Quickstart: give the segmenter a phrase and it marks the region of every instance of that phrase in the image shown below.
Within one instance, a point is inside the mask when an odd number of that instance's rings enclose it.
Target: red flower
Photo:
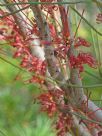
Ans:
[[[8,16],[8,17],[3,18],[3,22],[2,20],[3,25],[6,25],[7,27],[6,29],[2,29],[1,32],[5,34],[5,31],[7,31],[6,34],[9,30],[10,27],[11,32],[8,36],[7,34],[3,36],[9,43],[10,41],[10,44],[13,48],[14,46],[16,50],[13,56],[15,58],[16,58],[20,57],[21,59],[21,67],[25,68],[30,72],[34,73],[36,74],[32,76],[31,79],[26,80],[29,82],[35,82],[40,83],[40,84],[44,82],[44,77],[45,75],[46,69],[46,65],[45,61],[43,61],[36,57],[31,54],[28,42],[27,41],[32,39],[24,40],[20,32],[19,28],[15,23],[13,19],[14,18],[12,18]],[[40,78],[39,76],[42,76],[43,78]],[[1,14],[1,10],[0,12]],[[38,77],[36,76],[38,75]]]
[[[43,78],[38,75],[35,75],[31,77],[32,78],[28,80],[28,83],[36,83],[43,84],[44,82],[44,78]]]
[[[43,93],[45,94],[41,94],[38,98],[41,104],[41,108],[43,112],[44,111],[47,112],[49,116],[51,116],[55,113],[57,109],[56,108],[56,104],[53,99],[52,95],[49,93]]]
[[[91,54],[87,53],[79,53],[78,57],[79,61],[83,63],[84,64],[86,64],[93,68],[96,68],[97,63],[96,62],[96,61]]]
[[[58,118],[58,119],[56,123],[56,128],[58,131],[57,135],[60,136],[65,136],[68,131],[72,125],[72,118],[67,114],[65,114],[61,113]]]
[[[83,70],[83,64],[86,64],[93,68],[96,68],[97,64],[95,59],[88,53],[79,53],[77,57],[73,56],[74,55],[70,56],[70,64],[72,68],[79,68],[80,72],[84,71]]]
[[[88,47],[92,46],[91,45],[90,43],[83,38],[82,37],[78,37],[75,41],[75,47],[83,46]]]

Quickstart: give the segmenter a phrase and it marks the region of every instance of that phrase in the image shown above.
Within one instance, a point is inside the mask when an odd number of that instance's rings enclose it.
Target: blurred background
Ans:
[[[13,59],[12,57],[14,49],[12,48],[8,45],[4,43],[0,43],[0,136],[55,136],[55,132],[52,129],[51,121],[49,119],[45,113],[41,113],[39,109],[39,104],[35,102],[34,97],[35,99],[36,95],[44,91],[39,88],[39,85],[35,84],[26,84],[24,81],[28,80],[29,74],[24,71],[19,70],[18,68],[12,65],[13,64],[17,66],[19,66],[19,59],[17,60]],[[83,85],[87,85],[102,84],[102,36],[99,36],[95,31],[94,33],[93,29],[83,21],[82,22],[79,29],[78,30],[77,36],[80,36],[87,39],[92,45],[90,48],[80,48],[80,50],[83,50],[87,52],[91,52],[93,55],[100,63],[99,67],[96,69],[89,68],[88,66],[85,66],[85,72],[82,73],[81,76],[83,80]],[[99,10],[100,9],[96,8],[96,5],[91,3],[91,0],[90,3],[86,4],[82,4],[75,6],[73,6],[78,12],[82,13],[83,9],[85,9],[84,17],[87,18],[88,22],[100,32],[102,33],[102,24],[97,24],[96,21],[96,16],[99,12]],[[87,94],[91,93],[91,98],[98,106],[102,108],[102,87],[99,87],[95,88],[89,88],[85,89],[86,93]],[[71,21],[72,19],[71,25],[74,33],[79,22],[80,18],[72,9],[71,11]],[[12,61],[12,64],[8,63]]]

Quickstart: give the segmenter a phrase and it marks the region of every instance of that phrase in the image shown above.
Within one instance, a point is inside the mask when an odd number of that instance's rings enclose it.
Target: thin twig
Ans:
[[[70,113],[74,115],[79,117],[80,118],[84,120],[87,120],[89,122],[95,123],[101,126],[102,126],[102,122],[101,122],[94,120],[88,118],[83,115],[81,115],[81,114],[77,112],[78,113],[74,112],[73,112],[67,109],[61,109],[60,107],[60,110],[64,113]]]
[[[81,17],[77,27],[75,32],[74,37],[75,38],[79,28],[81,23],[82,19],[83,18]],[[82,16],[83,16],[85,10],[82,11]]]
[[[6,17],[17,13],[30,7],[31,6],[27,6],[23,8],[15,11],[11,13],[6,14],[2,16],[0,16],[0,20],[1,19]]]
[[[102,78],[98,77],[100,76],[94,75],[95,74],[88,72],[90,71],[85,70],[85,73],[93,77],[94,78],[99,80],[100,82],[102,79]]]
[[[70,6],[72,10],[73,10],[86,22],[95,32],[101,36],[102,36],[102,32],[101,34],[97,29],[92,26],[94,25],[92,25],[79,13],[76,9],[71,6]]]
[[[93,88],[102,87],[102,84],[86,85],[80,86],[72,84],[69,84],[69,85],[66,83],[68,87],[79,88]],[[28,72],[28,73],[32,74],[32,73],[26,70],[25,70],[14,64],[8,60],[0,56],[0,59],[7,63],[20,70],[24,72]],[[51,82],[52,82],[51,79],[52,78],[46,77],[46,80],[50,81]],[[45,78],[42,76],[37,75],[38,77],[40,77]],[[33,73],[33,75],[35,75],[37,74]],[[59,82],[61,81],[57,81],[55,82]]]
[[[48,2],[24,2],[10,3],[4,4],[0,4],[0,6],[8,6],[13,5],[11,6],[16,5],[30,4],[34,5],[45,4],[49,5],[53,4],[57,5],[55,4],[59,5],[68,4],[78,4],[83,3],[87,3],[89,2],[82,1],[79,1],[75,2],[52,2],[54,3]]]

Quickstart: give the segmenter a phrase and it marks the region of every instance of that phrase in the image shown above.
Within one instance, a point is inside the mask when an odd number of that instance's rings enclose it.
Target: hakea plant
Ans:
[[[25,68],[28,72],[32,73],[32,77],[26,81],[29,83],[38,83],[46,88],[47,92],[45,91],[37,97],[37,99],[41,105],[41,111],[48,113],[49,117],[53,119],[56,115],[56,122],[54,125],[57,130],[57,136],[67,136],[77,135],[77,131],[80,136],[101,136],[102,132],[102,109],[96,106],[84,93],[84,87],[82,84],[80,73],[84,72],[84,65],[87,65],[92,68],[97,68],[98,63],[94,57],[90,53],[86,53],[81,51],[80,47],[87,48],[91,47],[91,43],[82,37],[77,37],[71,29],[70,20],[70,5],[67,9],[61,0],[56,1],[54,0],[39,0],[34,1],[28,0],[2,0],[1,4],[2,8],[0,10],[0,40],[5,41],[11,46],[16,49],[13,55],[15,59],[20,57],[20,67]],[[97,21],[102,22],[102,16],[100,13],[97,17]],[[77,10],[78,15],[85,21],[85,19]],[[75,4],[78,2],[68,2],[68,4]],[[92,27],[98,34],[102,35],[102,34]],[[80,20],[77,30],[77,32],[80,26],[81,20]],[[71,8],[77,11],[72,6]],[[2,7],[5,6],[6,10]],[[71,71],[68,73],[67,71]]]

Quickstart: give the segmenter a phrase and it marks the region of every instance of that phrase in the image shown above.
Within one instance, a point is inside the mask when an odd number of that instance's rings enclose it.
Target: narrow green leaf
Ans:
[[[87,3],[89,2],[82,1],[78,1],[76,2],[52,2],[54,3],[48,2],[22,2],[14,3],[0,4],[0,6],[8,6],[13,5],[11,6],[16,5],[30,4],[33,5],[45,4],[49,5],[54,4],[60,5],[67,4],[76,4],[83,3]]]
[[[98,30],[95,30],[97,29],[92,26],[94,25],[92,25],[79,13],[76,9],[71,6],[70,6],[72,10],[76,12],[86,23],[87,24],[98,34],[101,36],[102,36],[102,32],[101,34]]]
[[[1,19],[10,15],[16,14],[17,13],[23,10],[24,10],[30,6],[27,6],[23,8],[15,11],[11,13],[6,14],[2,16],[0,16]]]

